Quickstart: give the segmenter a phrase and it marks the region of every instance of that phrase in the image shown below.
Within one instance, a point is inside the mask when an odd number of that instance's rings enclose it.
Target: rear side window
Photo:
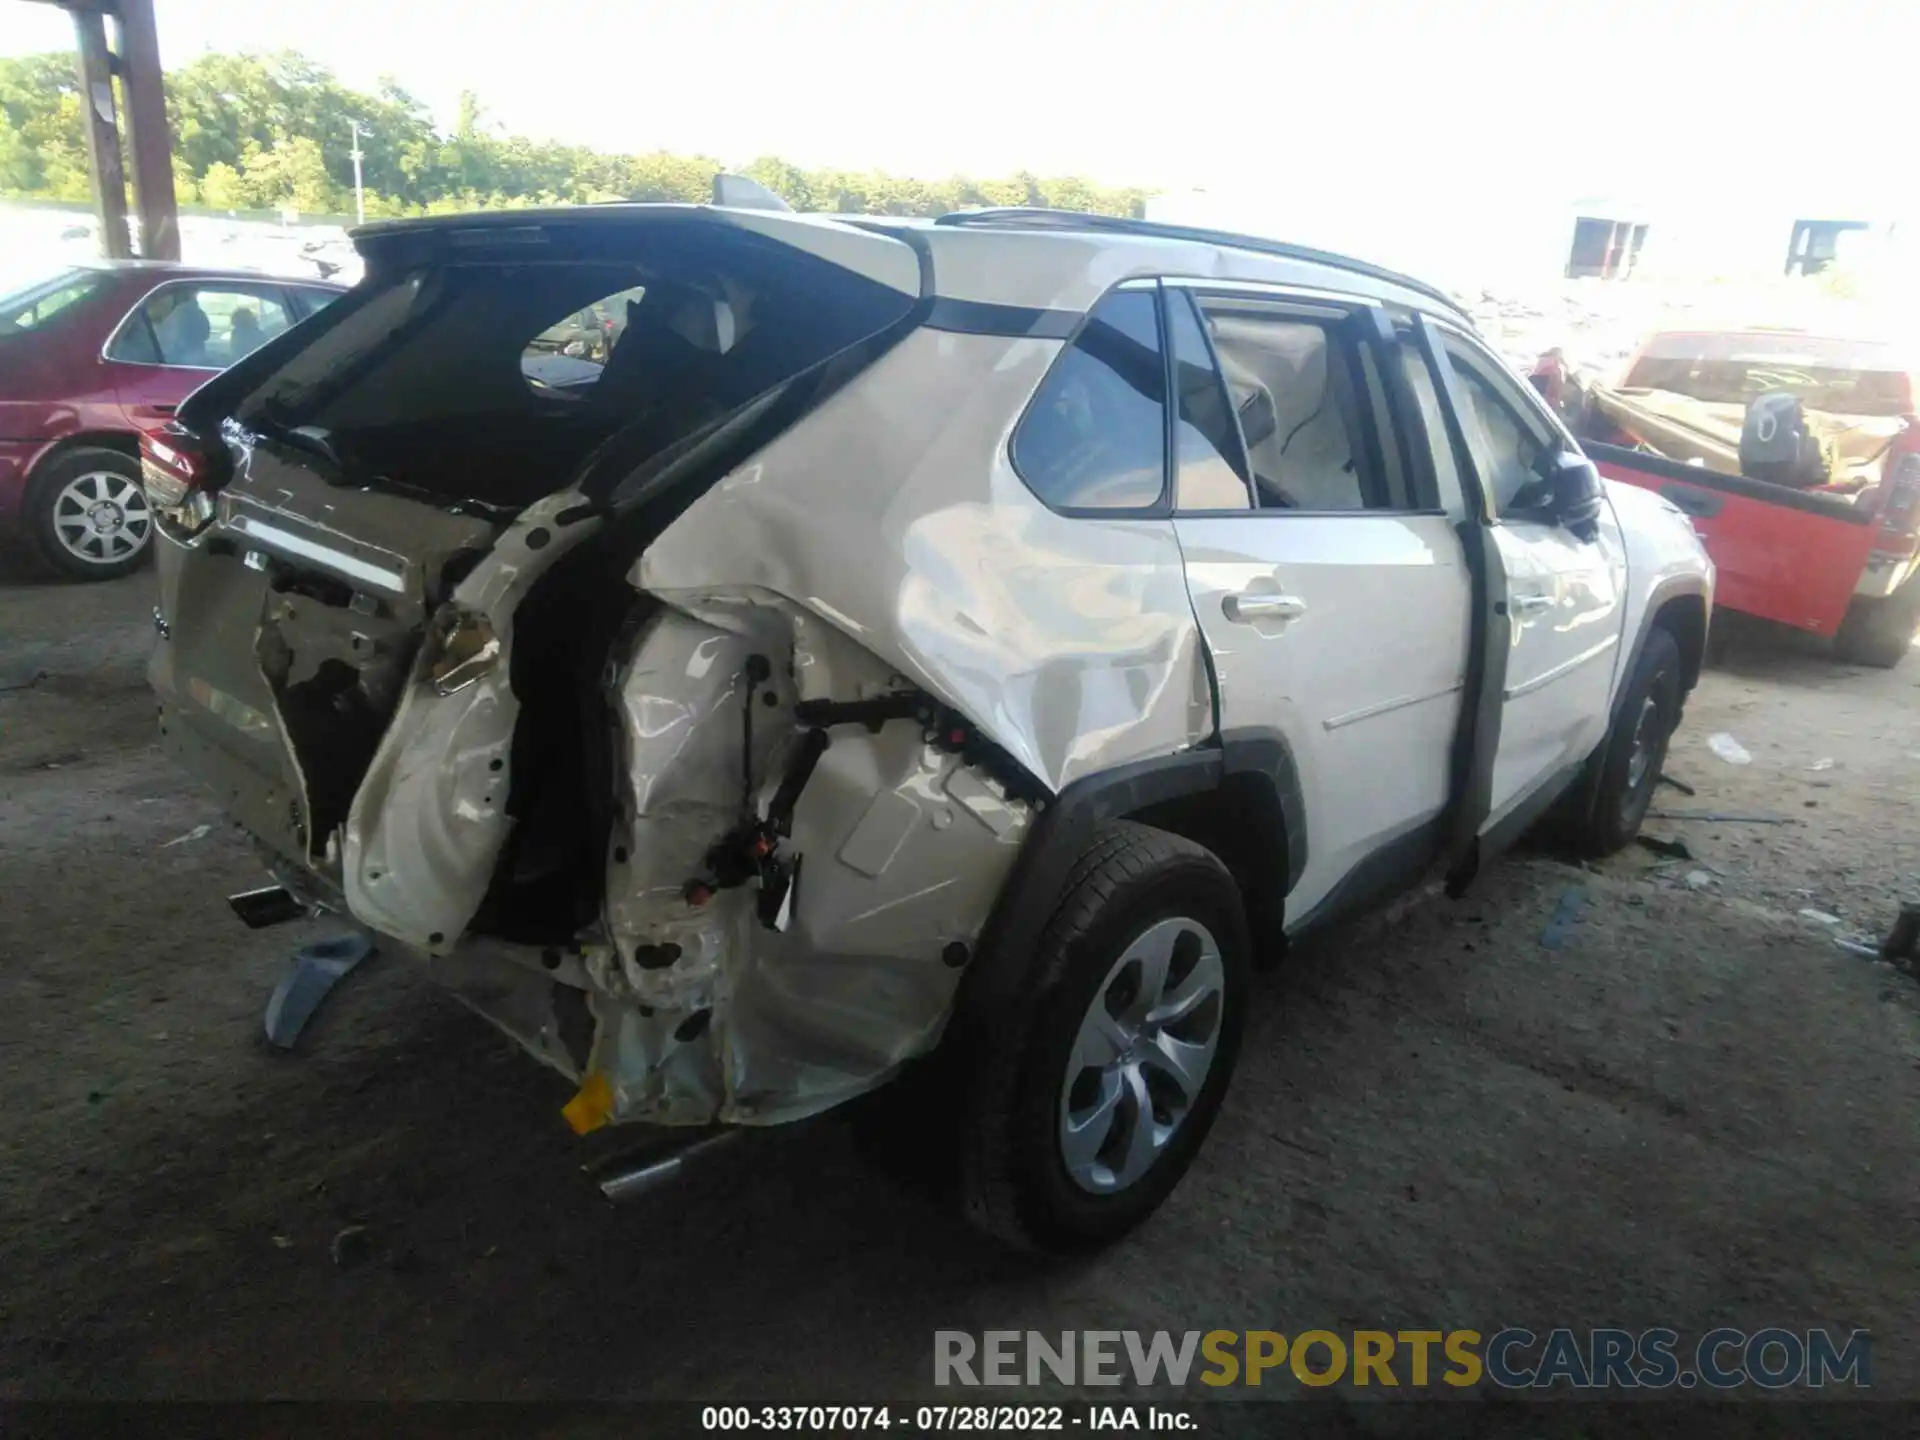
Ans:
[[[318,313],[339,298],[339,292],[331,290],[308,287],[294,287],[290,291],[299,314],[299,319]]]
[[[216,283],[186,283],[163,286],[134,308],[116,334],[108,350],[108,358],[131,363],[207,369],[224,369],[288,328],[290,319],[284,294],[273,290]]]
[[[1050,506],[1060,509],[1138,509],[1156,505],[1163,495],[1165,464],[1165,370],[1154,290],[1115,291],[1094,308],[1075,341],[1048,372],[1015,435],[1011,452],[1014,467],[1032,490]]]
[[[1258,508],[1326,512],[1404,508],[1379,465],[1383,417],[1375,413],[1376,386],[1370,384],[1352,328],[1337,318],[1315,318],[1225,299],[1203,298],[1201,303],[1244,439]]]

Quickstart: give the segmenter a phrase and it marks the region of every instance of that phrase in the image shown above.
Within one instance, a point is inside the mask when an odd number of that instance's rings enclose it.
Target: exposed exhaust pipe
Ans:
[[[604,1195],[614,1203],[625,1203],[662,1188],[680,1178],[689,1164],[696,1164],[736,1138],[739,1130],[727,1129],[685,1142],[663,1155],[659,1146],[653,1147],[642,1155],[614,1161],[612,1169],[600,1177],[598,1182]]]

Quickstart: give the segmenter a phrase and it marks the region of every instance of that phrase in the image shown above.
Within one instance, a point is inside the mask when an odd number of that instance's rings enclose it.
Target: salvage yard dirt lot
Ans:
[[[1464,901],[1420,896],[1304,948],[1262,983],[1234,1091],[1197,1167],[1159,1217],[1111,1253],[1063,1266],[1006,1256],[874,1163],[843,1119],[750,1138],[681,1185],[617,1210],[580,1173],[587,1147],[560,1123],[567,1087],[399,962],[378,957],[341,986],[290,1057],[260,1043],[260,1011],[292,945],[323,927],[247,932],[223,904],[262,872],[210,800],[157,754],[142,666],[151,641],[149,575],[95,588],[41,584],[11,567],[0,581],[0,1398],[287,1397],[868,1402],[930,1395],[933,1330],[1673,1327],[1691,1338],[1714,1326],[1871,1329],[1875,1393],[1920,1400],[1920,986],[1836,946],[1835,933],[1883,930],[1920,873],[1920,656],[1892,674],[1839,667],[1813,645],[1748,637],[1703,681],[1667,768],[1699,791],[1661,790],[1660,809],[1771,815],[1787,824],[1648,822],[1696,858],[1671,862],[1639,848],[1590,870],[1538,849],[1501,860]],[[1753,758],[1737,767],[1707,749],[1710,732],[1731,731]],[[1556,949],[1541,938],[1561,908],[1579,914]],[[1300,1398],[1290,1377],[1254,1396]]]

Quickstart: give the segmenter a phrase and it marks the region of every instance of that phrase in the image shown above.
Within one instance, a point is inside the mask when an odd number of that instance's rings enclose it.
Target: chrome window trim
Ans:
[[[272,280],[225,280],[214,277],[169,279],[155,285],[133,302],[100,347],[99,358],[102,363],[131,365],[151,369],[169,369],[209,375],[220,374],[225,366],[189,366],[169,363],[121,360],[109,353],[135,315],[155,296],[167,289],[182,286],[229,287],[246,294],[249,289],[280,291],[278,303],[287,316],[287,329],[297,323],[291,313],[291,303],[285,293],[287,286]]]

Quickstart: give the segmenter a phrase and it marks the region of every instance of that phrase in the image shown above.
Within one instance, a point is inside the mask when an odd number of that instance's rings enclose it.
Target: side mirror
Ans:
[[[1604,502],[1601,478],[1593,462],[1576,449],[1559,452],[1551,463],[1550,483],[1553,491],[1551,507],[1555,520],[1581,541],[1598,541],[1599,519]]]
[[[1593,462],[1577,450],[1564,450],[1547,455],[1540,464],[1540,478],[1523,488],[1516,497],[1512,508],[1566,529],[1578,539],[1589,542],[1597,540],[1599,532],[1598,521],[1604,501],[1600,475]]]

